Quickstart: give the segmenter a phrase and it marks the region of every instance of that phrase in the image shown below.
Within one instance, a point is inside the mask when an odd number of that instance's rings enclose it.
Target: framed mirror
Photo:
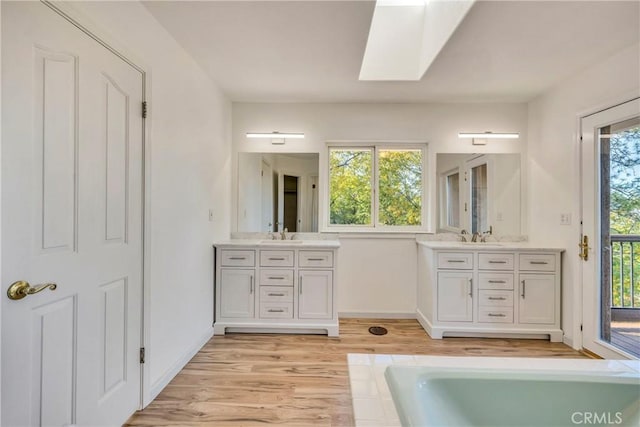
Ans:
[[[277,232],[286,228],[289,232],[318,232],[319,155],[315,153],[244,153],[238,153],[237,224],[237,232]]]
[[[517,235],[522,233],[522,199],[520,154],[457,154],[439,153],[436,160],[437,190],[437,231],[460,233],[463,229],[470,233],[490,233],[500,235]]]

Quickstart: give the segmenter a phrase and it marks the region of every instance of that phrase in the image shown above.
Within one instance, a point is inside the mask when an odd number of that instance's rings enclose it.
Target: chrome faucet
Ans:
[[[464,229],[462,229],[460,233],[461,237],[461,241],[463,242],[467,242],[467,238],[468,232]]]
[[[287,240],[287,236],[288,228],[284,228],[280,234],[281,234],[281,240]]]
[[[472,237],[472,242],[477,242],[479,238],[480,238],[482,242],[482,237],[479,232],[475,232]]]

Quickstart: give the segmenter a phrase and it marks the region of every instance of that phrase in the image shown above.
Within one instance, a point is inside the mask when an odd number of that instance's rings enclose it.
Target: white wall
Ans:
[[[525,152],[527,140],[527,108],[525,104],[267,104],[233,103],[233,131],[234,157],[239,152],[316,152],[320,154],[319,172],[321,179],[327,170],[326,142],[342,140],[395,141],[422,141],[428,143],[428,200],[435,201],[436,187],[436,152],[472,153],[477,152]],[[417,268],[416,263],[416,245],[413,236],[382,235],[342,234],[338,271],[338,309],[341,314],[401,316],[414,316],[416,307]],[[457,137],[458,132],[487,131],[500,132],[520,132],[520,140],[492,140],[485,146],[473,146],[470,140],[462,140]],[[284,146],[273,146],[269,140],[247,140],[246,132],[274,131],[286,132],[305,132],[305,140],[288,140]],[[435,231],[435,203],[429,205],[429,227]],[[326,217],[322,195],[319,208],[321,221]]]
[[[598,63],[554,87],[530,103],[528,116],[529,128],[528,161],[528,200],[530,224],[530,240],[535,243],[560,246],[567,249],[563,257],[563,290],[562,294],[563,308],[562,327],[565,332],[565,341],[578,348],[582,345],[579,328],[581,321],[581,267],[577,249],[580,235],[580,196],[578,124],[579,117],[617,104],[640,94],[640,46],[636,44],[608,58],[602,58]],[[571,213],[573,221],[570,226],[560,226],[560,213]]]
[[[148,73],[147,97],[150,102],[148,175],[147,200],[151,209],[147,226],[148,281],[150,296],[149,313],[145,313],[146,322],[147,363],[145,367],[145,383],[152,386],[145,390],[145,403],[168,382],[211,335],[213,316],[213,282],[212,241],[229,237],[231,156],[230,137],[231,105],[217,87],[145,8],[139,2],[79,2],[70,5],[81,21],[91,29],[99,29],[116,48],[129,53]],[[208,208],[214,209],[214,222],[208,222]]]
[[[2,375],[1,368],[2,364],[1,357],[1,350],[0,352],[0,403],[2,400]],[[1,303],[0,306],[0,346],[2,342],[2,336],[1,332],[2,330],[2,320]],[[0,127],[1,129],[2,106],[2,101],[1,84],[0,86]],[[2,277],[2,267],[1,263],[2,257],[2,246],[0,243],[0,277]],[[2,32],[2,7],[0,3],[0,35]],[[0,53],[0,83],[2,80],[2,58],[1,60],[2,55]],[[1,203],[2,197],[1,190],[0,191],[0,215],[1,217],[2,208]],[[1,131],[0,134],[0,154],[2,151],[2,142]],[[2,242],[2,238],[1,227],[0,228],[0,242]],[[0,407],[0,421],[2,418],[1,411],[1,404]],[[0,179],[0,188],[2,188],[1,177]],[[0,225],[2,222],[0,218]],[[1,157],[0,159],[0,165],[1,163]]]

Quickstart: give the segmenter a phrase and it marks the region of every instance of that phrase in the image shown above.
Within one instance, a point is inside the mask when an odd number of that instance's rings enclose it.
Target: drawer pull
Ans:
[[[546,265],[549,263],[546,261],[530,261],[530,264],[535,265]]]
[[[502,261],[490,260],[491,261],[487,261],[491,264],[504,264],[508,263],[506,261]]]
[[[448,263],[463,263],[467,261],[464,260],[447,260]]]
[[[250,294],[253,294],[254,290],[254,277],[255,276],[251,275],[250,284]]]
[[[285,311],[282,309],[269,309],[268,312],[271,313],[282,313]]]
[[[246,260],[246,257],[243,257],[233,256],[228,258],[231,260]]]
[[[506,284],[506,281],[504,280],[489,280],[488,283],[493,284]]]
[[[269,276],[268,279],[273,280],[283,280],[286,278],[283,276]]]
[[[468,294],[472,299],[473,295],[472,297],[473,291],[473,279],[469,279],[469,294]]]
[[[491,317],[507,317],[505,316],[507,315],[503,314],[488,313],[488,316]]]
[[[286,295],[283,293],[269,293],[268,296],[277,296],[282,297]]]
[[[488,300],[494,300],[503,301],[507,299],[504,297],[488,297]]]
[[[268,260],[273,261],[283,261],[286,259],[283,257],[269,257]]]
[[[522,291],[521,296],[524,300],[525,297],[526,281],[524,280],[521,281],[522,287]]]
[[[324,258],[308,258],[308,261],[323,261],[326,259]]]

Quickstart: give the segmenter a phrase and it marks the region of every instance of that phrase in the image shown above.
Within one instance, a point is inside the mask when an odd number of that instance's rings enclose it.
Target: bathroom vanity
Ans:
[[[563,333],[560,327],[561,279],[561,249],[533,247],[525,243],[475,243],[428,241],[419,241],[418,246],[418,266],[417,319],[432,338],[440,340],[444,336],[503,336],[546,337],[555,342],[562,341]]]
[[[215,310],[214,335],[224,335],[226,331],[281,333],[325,333],[330,336],[338,336],[339,332],[336,299],[336,277],[338,240],[249,240],[239,239],[214,244],[216,262],[215,273]]]

